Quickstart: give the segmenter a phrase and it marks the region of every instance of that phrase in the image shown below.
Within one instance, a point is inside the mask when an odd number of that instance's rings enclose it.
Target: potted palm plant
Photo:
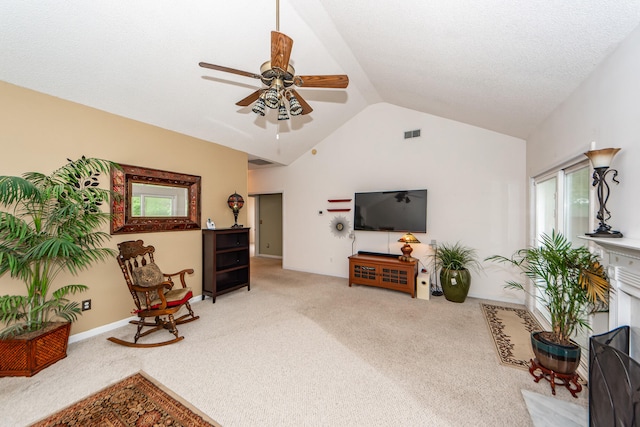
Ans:
[[[531,336],[532,346],[539,363],[544,367],[557,373],[566,374],[573,374],[579,365],[581,353],[580,346],[571,339],[576,329],[582,328],[591,329],[587,318],[597,303],[608,304],[609,282],[605,270],[599,261],[599,257],[591,252],[584,246],[576,247],[563,235],[554,231],[550,235],[542,234],[540,247],[520,249],[510,258],[497,255],[492,256],[486,259],[516,266],[532,285],[533,292],[529,292],[526,283],[508,281],[505,286],[531,293],[548,310],[551,320],[551,331],[534,331]]]
[[[0,204],[4,208],[0,213],[0,276],[8,275],[25,283],[25,294],[0,296],[0,369],[0,376],[30,376],[66,356],[66,351],[70,325],[81,312],[78,302],[68,300],[68,296],[89,289],[83,284],[68,284],[56,289],[52,282],[63,270],[74,275],[96,262],[115,255],[115,250],[101,246],[111,236],[100,229],[109,220],[110,214],[102,211],[101,206],[108,201],[110,191],[100,188],[98,176],[116,165],[109,161],[83,157],[75,161],[71,161],[49,175],[31,171],[20,176],[0,176]]]
[[[452,244],[443,243],[436,248],[434,255],[436,270],[440,269],[440,281],[445,298],[450,301],[461,303],[465,301],[468,294],[471,282],[471,275],[470,270],[481,271],[481,265],[478,261],[477,257],[476,250],[458,243]]]

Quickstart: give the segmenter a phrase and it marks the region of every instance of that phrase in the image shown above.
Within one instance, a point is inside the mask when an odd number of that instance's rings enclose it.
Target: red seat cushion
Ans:
[[[187,287],[187,288],[172,289],[165,294],[165,297],[167,301],[167,307],[173,307],[181,305],[187,302],[193,295],[191,289]],[[161,306],[161,301],[159,298],[151,302],[151,304],[148,310],[157,309]]]

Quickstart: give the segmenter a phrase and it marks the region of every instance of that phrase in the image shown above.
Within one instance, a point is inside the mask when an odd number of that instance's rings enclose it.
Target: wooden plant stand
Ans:
[[[579,377],[577,373],[565,374],[557,373],[539,364],[537,358],[535,358],[530,360],[531,365],[529,369],[530,374],[534,377],[534,382],[538,383],[543,378],[550,382],[553,395],[556,395],[555,385],[559,385],[564,386],[571,393],[574,398],[578,398],[577,394],[581,392],[582,386],[579,382]],[[539,370],[539,374],[534,373]]]

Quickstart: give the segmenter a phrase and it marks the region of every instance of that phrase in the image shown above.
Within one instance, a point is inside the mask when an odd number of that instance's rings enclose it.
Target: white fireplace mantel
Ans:
[[[635,258],[640,259],[640,239],[622,238],[595,238],[587,236],[577,236],[580,238],[595,243],[610,252],[618,253]]]
[[[631,339],[632,345],[630,349],[631,357],[640,359],[640,240],[627,238],[594,238],[587,236],[578,236],[581,238],[598,245],[606,252],[606,256],[602,256],[602,262],[606,265],[611,285],[613,291],[610,295],[609,308],[609,330],[625,325],[629,325],[631,329]]]

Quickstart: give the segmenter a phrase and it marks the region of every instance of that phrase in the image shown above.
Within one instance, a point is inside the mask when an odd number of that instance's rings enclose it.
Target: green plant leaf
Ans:
[[[87,286],[76,284],[63,286],[50,292],[53,281],[59,273],[64,271],[74,275],[99,261],[103,261],[116,255],[116,250],[103,247],[110,238],[109,234],[99,230],[111,219],[110,213],[102,212],[113,192],[100,188],[98,176],[108,174],[112,168],[121,168],[111,161],[84,157],[68,163],[48,175],[38,172],[28,172],[20,176],[0,176],[0,204],[4,208],[0,213],[0,276],[6,274],[24,281],[26,290],[25,296],[6,296],[0,298],[0,318],[12,332],[38,329],[55,316],[70,321],[75,320],[80,312],[77,302],[69,302],[66,296],[87,290]]]
[[[482,267],[477,258],[476,250],[463,245],[459,242],[453,244],[444,243],[438,246],[434,254],[436,267],[438,269],[443,268],[455,270],[469,270],[480,271]]]
[[[586,246],[573,247],[571,242],[564,236],[554,230],[550,235],[542,234],[540,246],[517,250],[510,258],[499,255],[490,256],[486,260],[507,264],[517,268],[528,279],[527,283],[511,281],[506,283],[505,287],[521,290],[529,293],[548,309],[556,342],[567,344],[577,328],[591,329],[586,318],[592,310],[593,304],[598,301],[607,302],[607,293],[612,291],[605,270],[601,265],[597,255],[592,254]]]

